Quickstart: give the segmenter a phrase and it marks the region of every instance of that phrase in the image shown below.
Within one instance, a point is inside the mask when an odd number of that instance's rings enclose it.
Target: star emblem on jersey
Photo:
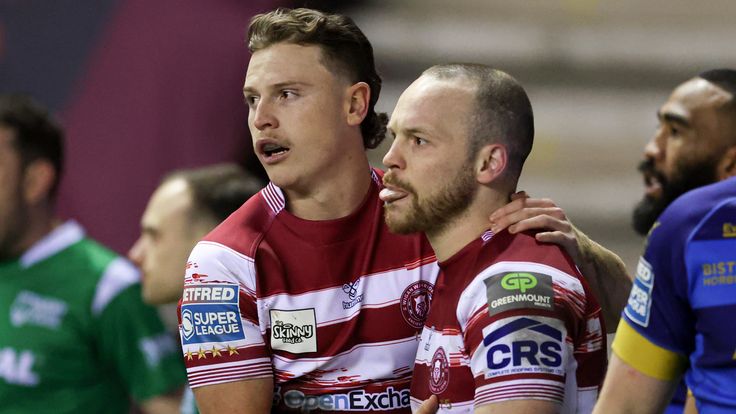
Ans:
[[[217,349],[217,348],[213,346],[212,351],[212,357],[221,356],[221,351]]]
[[[230,356],[235,355],[239,355],[239,354],[236,348],[232,347],[233,346],[228,345],[227,350],[228,351]]]
[[[197,353],[198,357],[198,359],[205,359],[206,357],[206,351],[204,349],[200,348]]]

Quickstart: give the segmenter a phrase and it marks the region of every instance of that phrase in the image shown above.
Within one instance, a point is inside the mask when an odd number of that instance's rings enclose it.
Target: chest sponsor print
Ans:
[[[317,352],[317,328],[315,311],[312,307],[308,309],[292,310],[278,310],[274,309],[270,310],[271,330],[270,342],[272,349],[284,351],[297,354],[302,353]]]

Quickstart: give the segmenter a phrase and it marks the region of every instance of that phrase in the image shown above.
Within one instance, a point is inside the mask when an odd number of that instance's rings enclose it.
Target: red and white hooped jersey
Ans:
[[[511,400],[532,399],[548,400],[561,405],[561,413],[591,413],[604,376],[606,364],[606,347],[600,307],[569,257],[558,246],[538,243],[530,234],[512,235],[505,231],[497,235],[487,232],[445,262],[440,263],[441,271],[434,289],[431,307],[418,348],[411,391],[413,409],[432,395],[438,395],[440,402],[440,412],[472,412],[475,406]]]
[[[391,234],[384,223],[382,203],[378,197],[381,171],[373,170],[371,187],[363,203],[353,214],[337,220],[313,221],[299,219],[285,210],[285,199],[280,189],[271,183],[196,245],[189,259],[180,311],[182,345],[190,384],[193,388],[239,380],[273,376],[275,381],[274,410],[369,411],[373,410],[408,411],[410,382],[419,333],[426,317],[434,283],[439,270],[431,247],[424,236]]]

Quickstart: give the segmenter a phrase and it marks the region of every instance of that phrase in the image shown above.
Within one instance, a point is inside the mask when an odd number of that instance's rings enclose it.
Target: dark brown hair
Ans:
[[[324,13],[320,11],[303,8],[294,9],[280,8],[271,12],[254,16],[251,20],[248,32],[248,48],[252,53],[279,43],[290,43],[302,45],[315,45],[321,48],[325,57],[324,66],[340,75],[344,76],[353,83],[364,82],[370,86],[370,96],[368,114],[361,124],[361,130],[365,148],[375,149],[385,137],[387,118],[386,113],[375,113],[375,106],[380,94],[382,81],[376,70],[372,46],[368,40],[352,19],[344,15]]]

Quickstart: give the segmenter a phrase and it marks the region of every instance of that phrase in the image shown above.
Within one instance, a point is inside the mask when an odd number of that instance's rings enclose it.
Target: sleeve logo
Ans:
[[[489,314],[493,316],[505,311],[515,309],[535,309],[554,310],[554,299],[553,280],[551,276],[543,274],[527,272],[512,272],[493,275],[483,280],[486,286]]]
[[[487,348],[486,359],[488,371],[486,378],[525,373],[543,373],[564,376],[563,355],[563,349],[564,339],[562,322],[549,318],[538,318],[520,317],[502,325],[494,324],[484,329],[483,345]],[[537,319],[550,320],[548,324]],[[560,329],[553,325],[560,325]]]
[[[652,292],[654,281],[654,273],[650,264],[642,256],[637,266],[636,276],[630,294],[626,308],[624,310],[625,315],[633,322],[643,327],[647,327],[649,320],[652,301]]]
[[[181,312],[181,337],[184,345],[217,342],[223,342],[243,340],[245,336],[239,310],[239,289],[237,285],[218,284],[206,285],[201,285],[186,286],[183,293]]]

